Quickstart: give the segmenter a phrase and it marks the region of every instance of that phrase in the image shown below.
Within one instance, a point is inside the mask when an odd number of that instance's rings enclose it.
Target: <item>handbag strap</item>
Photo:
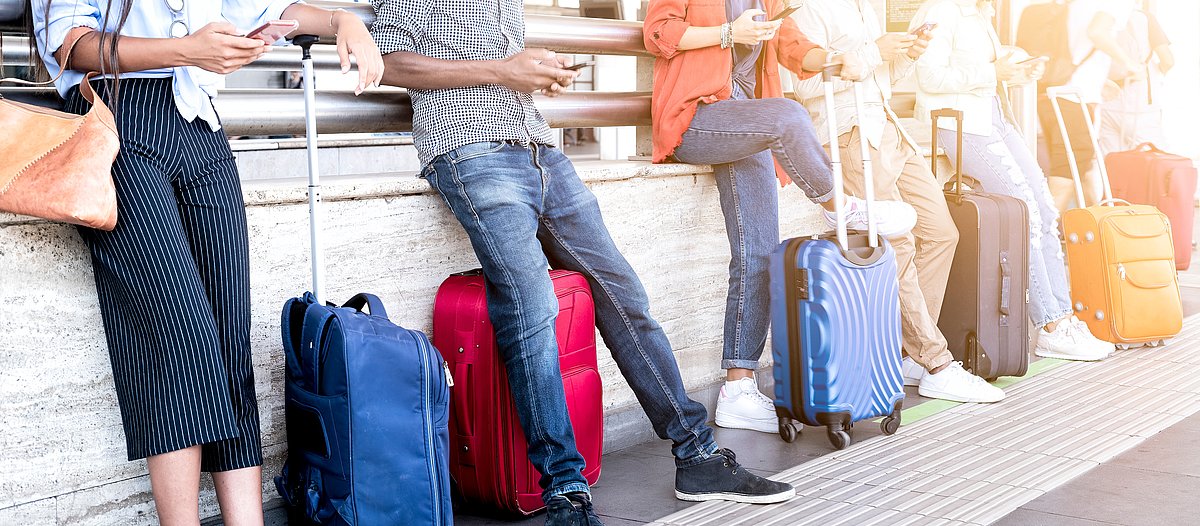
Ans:
[[[59,80],[62,76],[69,68],[70,58],[78,42],[86,35],[95,30],[83,26],[79,26],[68,33],[69,41],[65,43],[66,49],[63,60],[58,73],[55,77],[47,81],[41,82],[35,82],[13,77],[11,78],[0,78],[0,83],[11,83],[29,86],[47,86],[52,85]],[[91,72],[85,76],[85,80],[80,84],[85,84],[97,73]],[[90,103],[94,97],[85,95],[85,96]]]

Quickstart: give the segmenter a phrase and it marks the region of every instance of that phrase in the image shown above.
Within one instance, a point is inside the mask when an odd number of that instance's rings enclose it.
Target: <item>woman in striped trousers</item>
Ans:
[[[284,0],[148,0],[135,3],[131,0],[34,0],[33,21],[40,57],[51,75],[67,69],[56,83],[71,112],[87,110],[77,87],[85,71],[111,73],[95,87],[113,106],[122,147],[112,171],[117,190],[119,221],[114,231],[79,230],[92,254],[96,282],[130,460],[146,458],[160,523],[198,525],[198,487],[200,471],[212,472],[226,525],[261,524],[261,444],[249,342],[250,308],[247,229],[239,178],[231,151],[211,101],[223,75],[246,65],[269,49],[263,41],[239,36],[272,19],[297,19],[300,32],[337,37],[345,71],[350,67],[347,52],[356,56],[359,68],[359,91],[382,78],[382,60],[362,21],[342,11],[329,11]]]

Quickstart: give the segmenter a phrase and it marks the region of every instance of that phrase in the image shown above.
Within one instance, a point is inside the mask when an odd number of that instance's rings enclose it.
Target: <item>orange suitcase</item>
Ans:
[[[1112,197],[1104,162],[1097,162],[1105,198],[1099,205],[1068,210],[1063,217],[1063,221],[1072,301],[1076,315],[1087,323],[1093,335],[1122,347],[1159,344],[1179,333],[1182,327],[1182,306],[1175,264],[1173,239],[1168,218],[1153,206],[1132,204]],[[1047,91],[1063,135],[1067,151],[1072,152],[1063,122],[1059,99],[1080,103],[1078,91],[1061,88],[1052,88]],[[1079,201],[1084,202],[1078,166],[1070,153],[1068,157]],[[1095,150],[1100,152],[1091,118],[1085,110],[1084,115]]]

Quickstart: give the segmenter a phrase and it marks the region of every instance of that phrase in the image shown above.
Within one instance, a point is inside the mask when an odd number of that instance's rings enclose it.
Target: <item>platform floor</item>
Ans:
[[[1010,397],[995,405],[965,405],[923,399],[910,387],[902,429],[893,437],[882,436],[877,425],[865,422],[856,426],[852,447],[834,452],[820,428],[806,432],[793,444],[785,444],[777,435],[717,428],[717,442],[736,451],[740,462],[758,473],[796,484],[800,496],[780,505],[758,506],[719,502],[693,504],[673,498],[674,465],[667,442],[656,441],[605,454],[602,478],[593,488],[596,508],[608,526],[652,524],[677,526],[730,525],[963,525],[1046,526],[1200,524],[1196,513],[1200,484],[1200,317],[1200,284],[1200,269],[1180,275],[1187,319],[1183,333],[1165,347],[1120,351],[1107,361],[1088,364],[1039,359],[1024,379],[1001,378]],[[462,508],[456,510],[456,523],[465,526],[523,526],[543,524],[542,515],[520,520],[482,516]],[[279,510],[268,511],[268,525],[286,524]]]

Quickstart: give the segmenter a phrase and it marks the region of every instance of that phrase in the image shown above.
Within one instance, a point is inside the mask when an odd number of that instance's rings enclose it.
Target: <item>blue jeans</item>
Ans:
[[[700,106],[674,155],[676,159],[688,163],[713,165],[731,251],[722,368],[756,369],[765,346],[769,324],[769,257],[780,242],[778,210],[778,186],[773,159],[778,159],[785,174],[815,202],[825,202],[832,198],[832,171],[827,154],[815,135],[810,116],[801,104],[790,99],[771,98],[750,100],[727,100]]]
[[[580,272],[587,277],[594,294],[597,325],[618,366],[649,417],[659,437],[671,440],[678,467],[690,466],[707,458],[717,450],[704,406],[688,398],[669,342],[660,325],[650,315],[647,294],[631,266],[618,250],[604,224],[595,196],[583,185],[569,160],[556,148],[534,144],[527,146],[505,142],[486,142],[467,145],[435,158],[421,174],[442,197],[466,231],[487,278],[488,307],[533,465],[540,471],[544,500],[564,493],[589,490],[581,472],[585,462],[576,448],[562,386],[555,329],[558,302],[546,270],[548,266]]]
[[[987,136],[965,133],[963,139],[963,171],[980,181],[985,192],[1010,196],[1024,200],[1030,213],[1030,246],[1028,290],[1030,321],[1038,328],[1072,314],[1068,279],[1058,233],[1058,211],[1048,188],[1046,178],[1021,136],[1005,118],[996,99],[993,105],[991,135]],[[957,159],[955,131],[939,129],[939,142],[952,160]]]

